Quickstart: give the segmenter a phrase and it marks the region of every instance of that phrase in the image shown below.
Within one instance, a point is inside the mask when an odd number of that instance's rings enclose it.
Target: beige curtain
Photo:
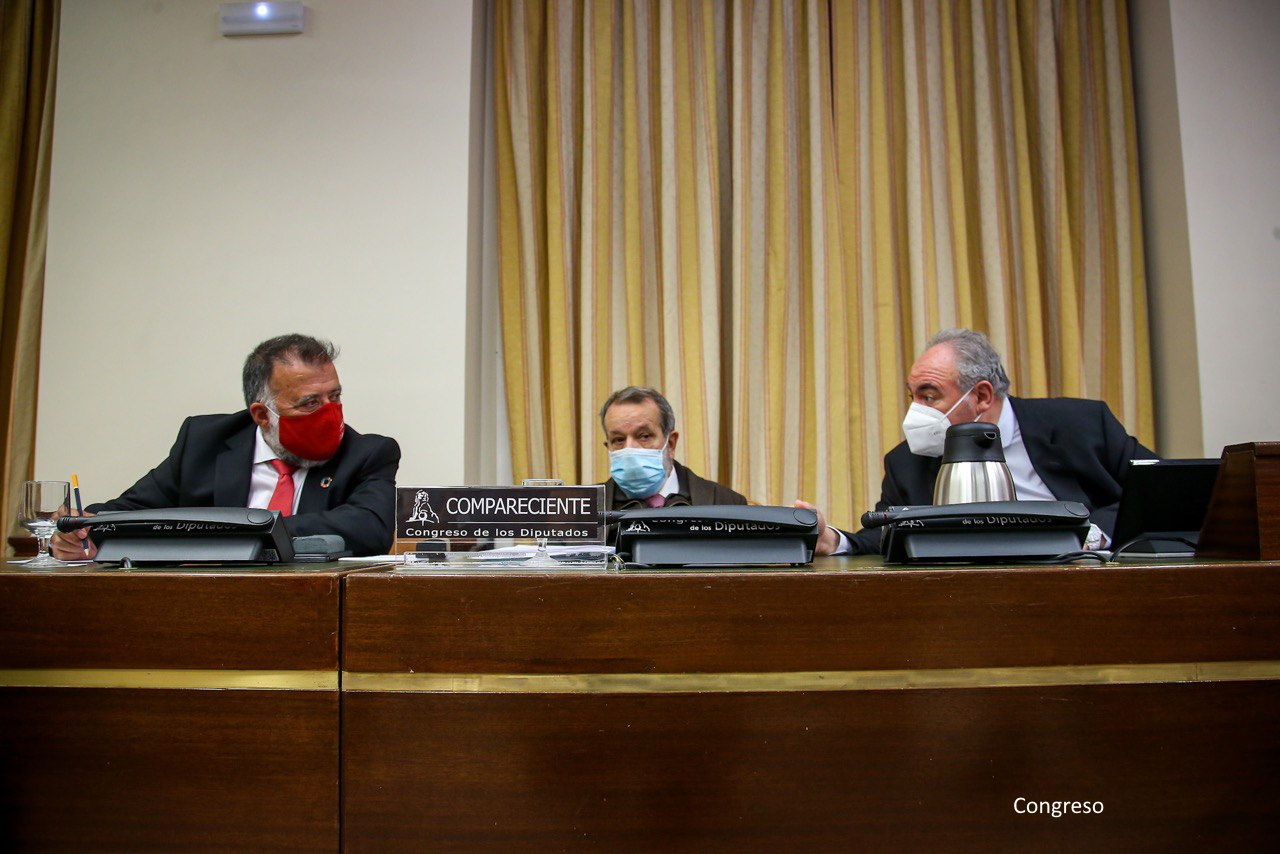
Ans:
[[[50,150],[52,127],[59,7],[57,0],[4,0],[0,7],[0,267],[3,271],[3,302],[0,311],[0,416],[3,420],[4,440],[3,480],[0,484],[0,504],[6,536],[20,531],[16,520],[21,482],[33,476],[36,389],[43,288]]]
[[[768,504],[808,498],[848,525],[878,497],[883,454],[901,439],[905,373],[931,333],[954,324],[985,330],[1005,356],[1016,394],[1105,398],[1134,433],[1149,442],[1153,429],[1127,12],[1123,2],[786,2],[506,2],[493,7],[502,323],[514,474],[596,482],[608,474],[595,410],[612,389],[631,383],[658,386],[673,401],[682,437],[678,454],[691,468]]]

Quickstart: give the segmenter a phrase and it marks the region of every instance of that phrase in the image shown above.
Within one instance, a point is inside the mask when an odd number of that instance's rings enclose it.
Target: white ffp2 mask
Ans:
[[[902,424],[904,434],[911,452],[918,455],[936,457],[942,456],[945,445],[946,433],[950,425],[949,414],[966,399],[972,390],[972,386],[953,406],[944,413],[936,409],[917,402],[911,403]]]

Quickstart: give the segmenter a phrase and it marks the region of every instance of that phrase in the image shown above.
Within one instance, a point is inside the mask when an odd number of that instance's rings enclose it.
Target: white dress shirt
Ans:
[[[279,476],[275,468],[270,464],[272,460],[278,459],[278,455],[267,445],[260,426],[255,433],[255,445],[248,502],[247,506],[251,508],[267,509],[277,484]],[[300,468],[293,473],[294,495],[291,514],[296,514],[299,500],[308,469]]]
[[[1053,494],[1035,470],[1027,452],[1016,416],[1007,397],[1002,400],[1002,410],[997,422],[1000,433],[1006,463],[1012,476],[1017,500],[1059,500]]]
[[[666,479],[657,494],[661,494],[665,498],[680,492],[680,485],[677,471],[673,465]]]

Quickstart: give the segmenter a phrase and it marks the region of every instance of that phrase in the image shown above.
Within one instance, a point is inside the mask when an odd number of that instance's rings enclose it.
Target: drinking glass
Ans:
[[[53,568],[70,566],[49,553],[49,542],[55,531],[58,518],[69,513],[70,484],[64,481],[25,481],[23,487],[23,497],[19,517],[19,522],[37,538],[39,549],[36,557],[24,564],[31,568]]]

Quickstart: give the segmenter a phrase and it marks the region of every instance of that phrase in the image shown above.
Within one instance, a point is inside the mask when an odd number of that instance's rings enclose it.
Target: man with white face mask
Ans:
[[[611,476],[606,485],[606,502],[610,510],[683,505],[747,504],[744,496],[722,485],[698,476],[673,458],[679,437],[672,408],[664,396],[653,388],[630,386],[613,393],[605,402],[600,411],[601,424],[605,434],[605,448],[609,451]]]
[[[934,336],[908,374],[907,387],[912,401],[902,424],[906,440],[886,454],[882,496],[876,507],[932,504],[933,487],[939,469],[947,430],[952,424],[979,421],[998,425],[1018,500],[1080,501],[1089,509],[1095,529],[1089,544],[1104,548],[1113,529],[1121,488],[1120,480],[1131,459],[1156,459],[1156,455],[1128,434],[1104,402],[1070,398],[1025,399],[1008,395],[1009,381],[999,355],[983,333],[965,329],[946,329]],[[819,553],[878,553],[881,531],[864,530],[852,535],[828,528],[819,545]]]

